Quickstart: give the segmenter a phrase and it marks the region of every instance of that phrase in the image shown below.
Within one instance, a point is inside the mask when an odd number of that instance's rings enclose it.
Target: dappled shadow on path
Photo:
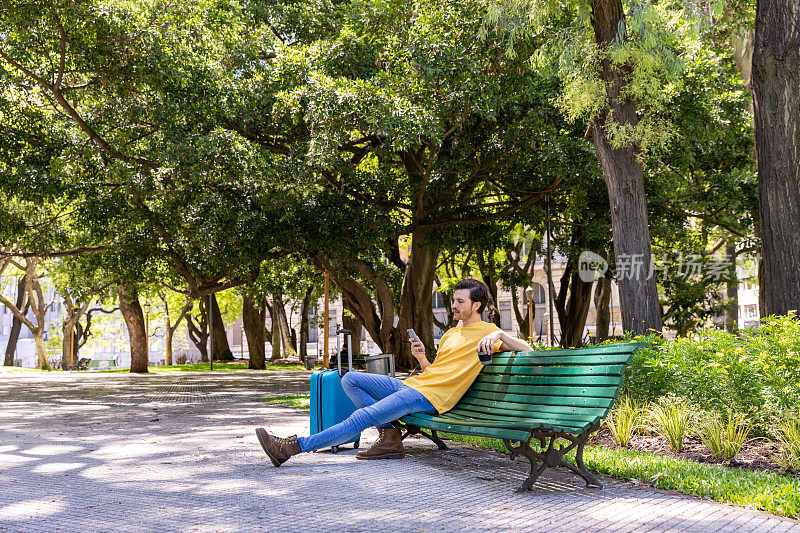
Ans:
[[[277,379],[278,384],[243,379],[237,388],[224,386],[227,395],[191,401],[154,401],[165,396],[159,387],[170,384],[147,377],[136,385],[114,385],[108,394],[82,394],[107,384],[93,381],[75,389],[71,384],[55,384],[54,390],[73,390],[49,401],[19,394],[16,401],[0,402],[0,501],[0,527],[12,531],[142,531],[234,531],[282,528],[289,531],[390,529],[397,531],[441,530],[446,531],[544,529],[551,531],[594,530],[621,524],[677,524],[687,530],[725,530],[727,522],[720,522],[718,508],[730,508],[610,482],[602,491],[585,489],[583,482],[566,472],[546,473],[528,494],[513,493],[527,475],[528,465],[520,460],[513,462],[500,455],[458,447],[442,452],[423,440],[409,439],[408,459],[400,461],[357,461],[351,448],[337,454],[326,453],[300,454],[281,468],[273,468],[258,445],[253,429],[263,425],[281,436],[308,432],[307,414],[253,401],[255,397],[303,385],[308,376]],[[139,403],[128,400],[144,395],[150,400]],[[763,515],[738,513],[750,520]],[[192,381],[185,386],[204,386],[203,382]]]

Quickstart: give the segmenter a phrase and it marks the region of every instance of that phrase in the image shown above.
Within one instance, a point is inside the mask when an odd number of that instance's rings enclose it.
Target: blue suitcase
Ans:
[[[348,371],[352,371],[352,349],[349,331],[340,329],[337,333],[337,341],[339,333],[344,333],[348,340],[348,370],[342,371],[341,360],[341,350],[338,350],[338,370],[321,370],[313,372],[310,381],[310,434],[316,434],[348,418],[357,408],[344,391],[341,384],[342,376]],[[345,443],[354,443],[354,448],[359,448],[360,434]],[[332,453],[338,453],[338,445],[331,448]]]

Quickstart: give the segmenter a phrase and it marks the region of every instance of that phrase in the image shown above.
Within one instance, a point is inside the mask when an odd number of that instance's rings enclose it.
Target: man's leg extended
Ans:
[[[340,423],[309,437],[302,437],[294,440],[276,439],[261,429],[256,431],[262,446],[277,467],[296,453],[311,451],[341,444],[351,439],[369,426],[384,427],[401,417],[414,412],[436,413],[435,409],[424,396],[412,388],[402,385],[400,389],[386,397],[370,405],[358,409],[349,417]]]

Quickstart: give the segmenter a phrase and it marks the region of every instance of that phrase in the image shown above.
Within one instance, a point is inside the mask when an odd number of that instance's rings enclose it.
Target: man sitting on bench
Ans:
[[[454,318],[461,323],[443,334],[434,364],[428,361],[423,344],[417,339],[412,341],[412,354],[419,362],[423,372],[404,381],[388,376],[349,371],[342,378],[343,389],[358,409],[344,421],[309,437],[277,438],[262,428],[255,430],[260,444],[275,466],[279,466],[296,454],[312,451],[348,442],[367,427],[376,426],[380,437],[370,449],[357,451],[357,459],[387,459],[405,457],[400,431],[390,423],[410,413],[420,412],[428,414],[443,413],[453,408],[469,388],[483,367],[478,357],[478,348],[490,353],[497,351],[532,351],[529,344],[504,332],[495,325],[482,321],[480,316],[488,301],[488,288],[481,281],[466,279],[455,285],[452,307]]]

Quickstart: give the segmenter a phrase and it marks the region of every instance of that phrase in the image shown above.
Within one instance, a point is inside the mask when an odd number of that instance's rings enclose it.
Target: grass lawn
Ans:
[[[310,394],[297,394],[295,395],[289,395],[277,396],[260,399],[257,401],[282,405],[299,409],[310,410]]]
[[[702,463],[687,459],[662,456],[627,449],[613,449],[598,445],[586,445],[584,452],[584,460],[588,468],[593,472],[625,480],[635,479],[649,485],[730,504],[739,505],[793,518],[800,517],[800,480],[794,477],[771,473],[736,469],[719,465]],[[501,440],[496,439],[439,433],[449,439],[503,452],[508,452]],[[309,394],[265,398],[261,401],[309,410]]]
[[[41,371],[36,368],[25,368],[9,366],[0,366],[0,373],[14,373],[33,372]]]
[[[197,363],[195,364],[187,364],[167,366],[148,366],[148,372],[153,373],[187,372],[210,371],[210,363]],[[249,370],[248,365],[244,363],[235,363],[215,362],[213,372],[222,372],[245,371]],[[304,370],[303,364],[267,364],[265,371],[300,370]],[[40,368],[30,368],[10,367],[0,366],[0,373],[39,372],[43,372]],[[99,373],[129,373],[129,368],[113,368],[109,369],[92,369],[86,372]],[[55,372],[62,370],[57,369],[44,372]]]

